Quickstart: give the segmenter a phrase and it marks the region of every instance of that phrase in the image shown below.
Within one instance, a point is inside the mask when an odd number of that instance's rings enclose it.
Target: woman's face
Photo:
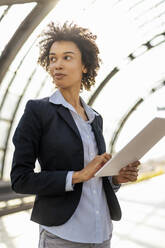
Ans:
[[[57,41],[52,44],[52,45],[49,52],[49,66],[48,68],[52,77],[54,82],[58,88],[69,88],[76,87],[80,88],[81,85],[82,73],[86,73],[86,69],[82,63],[81,53],[80,51],[74,42],[70,41]]]

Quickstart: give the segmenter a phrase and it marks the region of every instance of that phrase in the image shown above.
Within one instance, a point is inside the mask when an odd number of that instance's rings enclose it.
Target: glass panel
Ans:
[[[153,20],[155,21],[149,24],[147,30],[146,28],[142,34],[145,36],[143,37],[147,37],[147,40],[151,40],[155,35],[163,33],[165,28],[165,22],[162,21],[161,18],[157,18],[159,19]]]
[[[158,106],[164,106],[165,108],[164,97],[165,91],[165,87],[164,87],[160,90],[159,90],[148,98],[140,105],[136,111],[134,111],[124,126],[122,130],[118,139],[115,147],[117,152],[119,150],[126,144],[151,120],[156,116],[159,116],[165,118],[165,110],[160,112],[159,110],[158,112]],[[142,164],[144,162],[155,160],[160,161],[165,160],[164,152],[165,138],[165,137],[161,139],[159,143],[154,146],[141,160]],[[154,101],[154,109],[152,106]]]
[[[164,67],[164,57],[165,43],[147,52],[142,56],[134,60],[128,65],[118,72],[108,83],[103,89],[100,93],[93,105],[93,108],[97,110],[104,118],[104,132],[106,140],[107,147],[109,147],[109,142],[112,138],[113,133],[119,125],[120,121],[130,109],[134,105],[138,99],[145,97],[150,92],[151,88],[159,84],[160,80],[161,79],[165,78]],[[151,102],[153,106],[154,103]]]
[[[13,35],[16,30],[19,26],[20,24],[32,10],[36,5],[36,3],[26,3],[22,4],[17,4],[12,6],[9,10],[6,16],[2,20],[0,23],[0,32],[3,33],[0,40],[0,54],[1,54],[5,46]],[[14,20],[13,22],[13,18],[14,16]],[[6,28],[7,26],[7,30]]]
[[[34,33],[26,42],[22,48],[21,48],[10,66],[10,70],[14,72],[17,72],[18,70],[26,60],[27,56],[31,57],[30,58],[30,62],[32,63],[37,62],[38,54],[38,48],[36,47],[35,40],[37,36],[37,33],[34,37]],[[29,63],[28,66],[29,68]]]
[[[5,155],[4,167],[3,174],[2,176],[3,180],[10,180],[10,173],[12,164],[13,152],[14,150],[8,147]]]
[[[36,71],[34,75],[31,80],[31,81],[25,93],[28,97],[29,95],[29,98],[35,98],[38,94],[42,85],[43,80],[47,74],[43,69],[38,66]],[[45,97],[46,95],[46,90],[45,92]]]
[[[36,67],[37,66],[37,62],[36,51],[34,51],[35,49],[33,48],[28,54],[22,62],[22,63],[18,71],[17,72],[16,76],[11,86],[10,87],[10,91],[18,95],[22,95],[25,88],[28,82],[29,81],[32,74],[32,73]],[[39,76],[39,78],[38,81],[40,78]],[[12,66],[13,68],[13,65]],[[11,70],[11,67],[10,68]]]
[[[42,85],[43,84],[38,94],[37,98],[44,98],[45,96],[49,96],[53,93],[55,89],[54,85],[49,77],[46,77],[44,81],[43,79]]]
[[[10,127],[10,123],[6,122],[7,121],[0,120],[0,138],[1,136],[0,141],[0,149],[5,149],[6,147],[6,141],[8,132]]]
[[[0,6],[0,21],[4,16],[5,12],[8,8],[7,4],[6,6]]]
[[[151,41],[151,45],[155,46],[155,45],[159,44],[164,41],[165,41],[165,36],[163,35],[161,35],[157,37]]]
[[[152,16],[153,13],[158,13],[158,12],[163,4],[163,2],[161,1],[149,0],[145,0],[141,2],[142,3],[137,6],[136,4],[136,7],[131,10],[133,11],[130,11],[133,16],[134,14],[135,19],[137,19],[137,20],[141,18],[145,18],[143,17],[146,16],[145,20],[147,20],[147,16],[148,17]]]
[[[0,106],[1,106],[3,99],[4,101],[4,97],[6,93],[6,92],[8,89],[10,83],[14,75],[14,73],[12,73],[9,69],[5,76],[3,80],[0,84]]]
[[[88,0],[82,1],[72,0],[68,1],[64,0],[60,0],[56,6],[35,30],[21,49],[11,65],[8,73],[0,87],[0,102],[7,89],[12,76],[17,72],[16,77],[9,88],[11,100],[6,101],[1,113],[2,117],[11,119],[19,98],[21,100],[15,117],[12,124],[11,137],[16,126],[24,110],[25,105],[28,100],[35,97],[39,98],[47,96],[54,91],[54,87],[49,78],[44,82],[46,74],[41,68],[37,66],[38,49],[35,45],[35,39],[45,25],[51,20],[57,23],[62,23],[67,20],[75,22],[80,25],[87,27],[98,36],[97,43],[100,49],[100,53],[103,63],[96,79],[96,84],[90,92],[82,92],[83,98],[87,101],[99,85],[114,67],[118,67],[120,70],[109,82],[99,95],[93,106],[97,110],[101,113],[104,118],[104,131],[107,145],[108,145],[114,131],[117,127],[121,119],[140,97],[146,97],[153,84],[155,85],[158,80],[164,77],[164,56],[165,45],[163,44],[149,51],[145,52],[146,47],[141,45],[145,42],[151,40],[155,35],[164,31],[165,25],[165,15],[162,14],[165,2],[161,1],[151,0],[106,1],[107,0],[100,1]],[[0,28],[3,28],[2,32],[6,34],[0,42],[2,49],[14,33],[16,29],[24,18],[34,7],[36,3],[31,4],[14,5],[0,23]],[[131,62],[128,59],[128,55],[133,52],[138,58]],[[10,163],[11,156],[7,155],[6,166]],[[3,31],[5,27],[9,27],[9,34]],[[21,10],[21,14],[17,16],[12,14],[19,11],[17,10]],[[8,147],[11,153],[11,139],[10,137]],[[146,106],[146,112],[149,108],[147,102],[141,106]],[[128,132],[123,129],[122,136]],[[18,67],[21,60],[23,60],[19,70]],[[29,79],[34,71],[34,74],[30,82]],[[116,143],[117,150],[121,143]],[[137,126],[134,122],[134,132]],[[98,19],[98,12],[102,16]],[[151,100],[149,105],[154,103]],[[13,16],[17,19],[13,21]],[[29,48],[30,50],[26,57]]]
[[[154,98],[156,99],[157,113],[157,115],[161,117],[161,116],[164,117],[165,117],[165,103],[164,99],[165,93],[165,87],[163,87],[163,88],[154,94]]]
[[[15,72],[20,61],[29,48],[33,43],[41,29],[50,20],[61,23],[67,19],[70,21],[74,21],[81,25],[89,27],[92,31],[98,35],[97,42],[99,46],[101,55],[103,62],[97,78],[95,87],[93,87],[91,91],[84,94],[85,99],[89,99],[90,95],[94,92],[96,88],[114,66],[120,64],[122,59],[126,58],[130,52],[132,52],[142,44],[143,38],[141,34],[137,29],[137,25],[133,19],[137,15],[136,9],[139,9],[139,14],[144,11],[144,9],[152,8],[156,3],[153,1],[148,2],[142,1],[138,4],[139,0],[132,3],[132,1],[128,1],[126,5],[124,1],[121,1],[112,8],[114,1],[110,2],[104,0],[103,2],[97,1],[82,1],[81,4],[73,0],[68,3],[69,7],[74,4],[74,10],[67,11],[66,5],[66,1],[61,0],[47,17],[29,38],[25,45],[20,51],[10,67],[11,71]],[[11,87],[10,88],[11,92],[15,92],[16,94],[21,95],[23,91],[28,79],[36,65],[38,50],[36,46],[34,46],[23,63]],[[104,13],[101,19],[98,16],[98,11]],[[152,27],[151,30],[153,36],[157,30]],[[132,11],[128,11],[134,4],[136,8],[132,8]],[[108,15],[108,28],[109,32],[107,32],[107,17]],[[66,12],[64,16],[64,8]],[[122,37],[122,43],[120,42]],[[91,20],[91,15],[92,17],[92,23]]]
[[[133,5],[136,7],[132,8],[129,8],[129,3],[125,4],[123,0],[123,5],[119,4],[117,6],[120,10],[122,5],[123,10],[126,9],[126,14],[125,18],[130,20],[130,24],[128,24],[135,28],[135,37],[141,38],[141,43],[143,43],[151,38],[150,34],[147,32],[151,32],[151,29],[153,35],[160,33],[155,25],[157,21],[158,18],[159,20],[159,27],[161,24],[162,28],[164,25],[164,21],[163,23],[164,18],[164,16],[162,21],[162,16],[164,12],[165,2],[161,0],[162,1],[152,1],[146,0],[148,1],[141,1],[139,2],[141,3]],[[151,25],[155,27],[151,28]]]
[[[4,151],[0,149],[0,178],[1,178],[2,164],[3,157],[4,155]]]
[[[18,103],[19,97],[14,94],[10,92],[9,92],[6,97],[2,108],[0,113],[0,117],[4,119],[11,120],[12,120],[15,109]]]

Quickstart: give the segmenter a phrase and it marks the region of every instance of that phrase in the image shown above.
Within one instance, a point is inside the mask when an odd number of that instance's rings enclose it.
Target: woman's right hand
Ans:
[[[102,155],[98,155],[90,162],[80,171],[77,171],[73,173],[72,180],[72,184],[83,182],[87,181],[93,177],[94,177],[95,173],[111,158],[111,155],[107,153],[103,153]]]

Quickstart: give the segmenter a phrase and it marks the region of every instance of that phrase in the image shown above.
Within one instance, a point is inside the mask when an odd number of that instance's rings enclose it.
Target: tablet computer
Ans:
[[[165,136],[165,118],[162,118],[156,117],[145,126],[132,140],[117,153],[106,163],[104,165],[101,169],[99,169],[95,175],[96,177],[109,176],[118,175],[119,172],[121,168],[135,161],[139,160],[164,136]]]

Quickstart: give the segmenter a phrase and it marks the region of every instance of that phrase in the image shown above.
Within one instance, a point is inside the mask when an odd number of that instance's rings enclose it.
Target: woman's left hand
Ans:
[[[112,177],[113,179],[114,184],[119,184],[123,183],[132,182],[136,181],[138,176],[138,166],[140,165],[140,161],[136,161],[124,167],[120,170],[118,175]]]

